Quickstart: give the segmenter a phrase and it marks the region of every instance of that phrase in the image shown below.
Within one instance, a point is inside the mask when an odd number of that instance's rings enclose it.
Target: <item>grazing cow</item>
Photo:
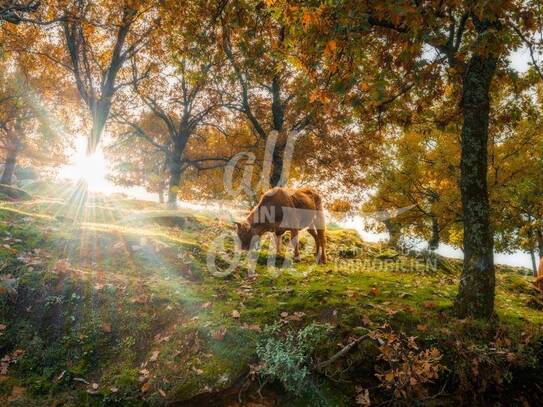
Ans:
[[[266,232],[274,232],[277,253],[281,254],[281,236],[288,230],[291,234],[291,242],[294,247],[294,258],[297,262],[300,258],[298,232],[308,227],[308,231],[315,239],[317,263],[326,264],[326,248],[325,221],[321,197],[313,190],[308,188],[289,190],[285,188],[276,187],[265,193],[256,207],[250,212],[245,221],[241,222],[235,222],[242,249],[247,250],[251,249],[255,242]]]

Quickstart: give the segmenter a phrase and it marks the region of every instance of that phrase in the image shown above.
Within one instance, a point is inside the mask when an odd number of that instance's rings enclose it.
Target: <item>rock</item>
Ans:
[[[400,254],[396,251],[392,249],[386,249],[376,254],[375,258],[382,260],[394,260],[398,258]]]

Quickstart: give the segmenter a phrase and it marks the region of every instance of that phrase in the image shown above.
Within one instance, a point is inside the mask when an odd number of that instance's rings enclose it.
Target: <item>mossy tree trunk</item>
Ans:
[[[536,229],[537,242],[538,246],[538,250],[540,259],[543,258],[543,231],[540,229]]]
[[[464,263],[459,290],[455,303],[457,315],[461,317],[490,318],[494,313],[495,277],[493,254],[493,238],[490,222],[490,213],[487,183],[487,149],[490,106],[490,86],[496,70],[497,58],[487,55],[474,54],[471,58],[464,75],[462,105],[464,119],[461,135],[461,167],[460,186],[463,210],[464,241]]]

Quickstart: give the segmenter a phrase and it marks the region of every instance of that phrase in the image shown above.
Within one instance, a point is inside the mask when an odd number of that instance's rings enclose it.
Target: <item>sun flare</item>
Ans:
[[[87,142],[85,138],[81,138],[76,141],[74,153],[70,160],[69,164],[65,166],[61,169],[59,174],[61,178],[65,178],[74,181],[84,181],[91,192],[107,192],[111,188],[111,184],[107,179],[107,164],[103,152],[100,148],[92,155],[87,155]]]

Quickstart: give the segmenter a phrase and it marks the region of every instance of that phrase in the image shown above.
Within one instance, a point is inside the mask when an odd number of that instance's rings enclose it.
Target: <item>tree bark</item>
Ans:
[[[437,217],[433,214],[431,217],[431,222],[432,232],[431,237],[428,243],[428,246],[429,250],[433,251],[437,249],[439,245],[440,241],[440,236],[439,223]]]
[[[543,231],[537,227],[536,232],[538,247],[539,257],[540,259],[543,258]]]
[[[165,202],[164,195],[164,191],[162,188],[158,190],[159,202],[161,204],[163,204]]]
[[[18,152],[18,148],[13,148],[8,150],[8,154],[7,155],[3,173],[0,180],[0,184],[11,185],[13,180],[13,176],[15,169]]]
[[[286,184],[286,180],[282,179],[281,175],[282,175],[284,155],[284,146],[281,137],[283,131],[284,121],[284,108],[281,95],[282,84],[280,77],[276,75],[273,79],[271,88],[272,90],[272,103],[271,107],[272,115],[273,130],[278,133],[278,139],[274,148],[272,159],[272,170],[270,176],[270,184],[272,188],[277,186],[282,187]]]
[[[401,228],[399,224],[390,219],[388,219],[383,222],[384,223],[386,228],[389,235],[389,237],[388,244],[393,248],[398,248],[399,246],[400,241],[401,237]]]
[[[282,187],[286,185],[286,180],[282,179],[283,165],[284,151],[284,147],[280,145],[276,145],[273,152],[272,159],[272,167],[270,177],[270,183],[271,187]]]
[[[529,251],[531,257],[533,276],[536,277],[537,277],[538,273],[537,260],[536,262],[535,252],[533,248],[530,248]]]
[[[475,54],[471,57],[465,73],[461,105],[464,119],[461,135],[461,167],[460,186],[463,210],[464,239],[463,237],[464,263],[459,290],[455,303],[456,313],[460,317],[490,318],[494,313],[495,275],[493,253],[493,238],[490,222],[490,213],[487,182],[487,149],[490,106],[490,86],[496,70],[497,58]]]
[[[104,95],[103,98],[97,101],[95,110],[92,113],[92,125],[90,137],[88,142],[87,151],[88,154],[94,154],[96,150],[100,140],[105,128],[106,122],[110,112],[112,95]]]
[[[171,208],[177,208],[177,202],[178,192],[180,184],[182,171],[183,155],[191,133],[187,124],[181,124],[179,133],[175,136],[173,153],[171,155],[169,165],[170,176],[168,192],[168,206]]]
[[[169,167],[170,175],[169,183],[168,188],[168,206],[173,209],[177,207],[177,201],[178,193],[181,177],[181,165],[182,167],[181,155],[174,153],[170,159]]]

